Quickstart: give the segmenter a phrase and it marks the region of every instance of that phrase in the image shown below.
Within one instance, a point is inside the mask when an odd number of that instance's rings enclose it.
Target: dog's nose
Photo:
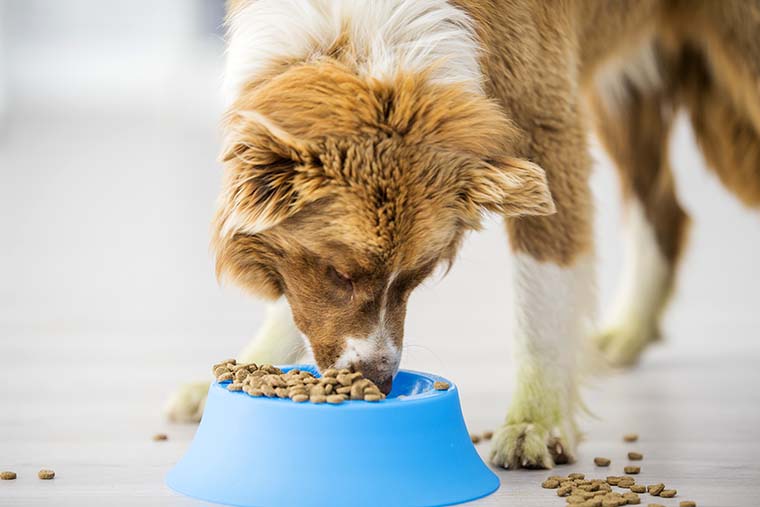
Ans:
[[[387,395],[392,390],[393,375],[393,371],[386,362],[380,361],[382,362],[355,362],[352,366],[353,371],[359,371],[363,373],[364,377],[375,383],[382,393]]]

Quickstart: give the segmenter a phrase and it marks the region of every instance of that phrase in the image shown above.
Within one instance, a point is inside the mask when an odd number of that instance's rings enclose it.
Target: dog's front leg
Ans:
[[[505,423],[496,434],[491,455],[493,464],[510,468],[550,468],[555,464],[573,461],[579,434],[575,422],[575,413],[579,405],[577,360],[584,337],[590,332],[595,308],[591,197],[588,182],[589,164],[580,129],[566,129],[534,133],[533,158],[544,168],[557,211],[554,215],[539,217],[525,217],[509,220],[507,225],[514,254],[514,274],[516,307],[515,348],[517,386]],[[575,140],[559,139],[556,136],[572,136],[575,131]]]
[[[303,340],[299,331],[293,322],[290,307],[284,298],[275,303],[268,305],[266,317],[257,335],[243,350],[237,357],[238,362],[243,363],[257,362],[255,363],[283,364],[295,362],[304,353]],[[165,411],[170,420],[181,422],[198,422],[202,415],[210,381],[200,381],[182,385],[172,396],[167,403]],[[216,357],[209,365],[220,359]]]

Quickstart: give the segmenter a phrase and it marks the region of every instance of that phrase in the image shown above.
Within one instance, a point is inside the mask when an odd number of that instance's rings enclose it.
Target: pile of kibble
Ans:
[[[229,359],[213,365],[213,372],[218,382],[230,382],[226,388],[231,391],[241,391],[253,397],[288,398],[295,402],[327,403],[338,404],[348,400],[360,400],[375,402],[385,399],[385,396],[371,380],[364,378],[361,372],[352,372],[346,369],[327,369],[320,378],[310,372],[297,369],[292,369],[285,373],[273,365],[237,364],[236,359]]]
[[[558,497],[565,497],[567,504],[576,507],[616,507],[626,505],[636,505],[642,503],[639,494],[648,493],[653,497],[674,498],[678,492],[674,489],[666,489],[665,485],[661,483],[647,485],[637,484],[635,478],[630,476],[640,473],[641,467],[633,465],[626,465],[623,469],[626,475],[622,476],[608,476],[604,479],[587,478],[581,473],[572,473],[565,477],[559,476],[551,476],[542,483],[542,487],[548,489],[556,489]],[[606,467],[611,464],[611,460],[605,457],[595,457],[594,464],[599,467]],[[639,461],[643,460],[643,454],[636,452],[627,452],[628,459],[632,461]],[[628,434],[623,437],[624,442],[632,443],[638,441],[638,434]],[[679,507],[696,507],[696,503],[692,501],[681,501]],[[623,492],[615,492],[612,487],[630,490]],[[649,503],[647,507],[664,507],[660,504]]]

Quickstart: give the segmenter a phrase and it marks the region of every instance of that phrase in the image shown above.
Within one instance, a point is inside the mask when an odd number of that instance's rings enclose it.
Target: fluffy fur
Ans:
[[[588,128],[594,124],[618,168],[637,248],[631,264],[636,277],[622,320],[598,341],[615,362],[632,363],[651,339],[673,285],[689,222],[677,200],[666,147],[673,114],[681,106],[689,110],[701,148],[723,182],[748,205],[760,205],[760,1],[643,0],[631,2],[431,0],[236,0],[230,2],[226,90],[230,100],[223,151],[225,174],[213,236],[218,274],[267,299],[285,298],[292,314],[285,347],[274,346],[274,333],[265,333],[249,360],[278,349],[287,360],[294,336],[302,333],[320,369],[337,364],[359,368],[388,390],[402,347],[406,302],[412,290],[440,264],[451,264],[466,232],[478,228],[485,212],[502,214],[516,259],[518,388],[504,425],[496,434],[491,461],[505,467],[547,467],[572,460],[575,452],[579,344],[593,317],[593,213],[588,179],[591,165],[587,149]]]

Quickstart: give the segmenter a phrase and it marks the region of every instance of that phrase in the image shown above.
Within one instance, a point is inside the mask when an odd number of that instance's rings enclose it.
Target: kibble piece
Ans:
[[[547,489],[556,489],[558,488],[560,484],[558,480],[556,479],[547,479],[540,485],[544,488]]]
[[[364,401],[373,402],[377,402],[381,400],[383,398],[379,395],[375,394],[365,394],[364,397]]]
[[[304,393],[298,393],[291,397],[292,402],[301,403],[309,400],[309,396]]]
[[[491,431],[486,431],[482,434],[482,438],[485,440],[490,440],[493,436],[493,432]]]
[[[668,489],[666,490],[662,490],[659,494],[660,497],[667,498],[671,498],[676,496],[677,494],[677,490],[672,489]]]
[[[646,493],[647,490],[645,485],[639,485],[635,484],[630,487],[631,491],[635,493]]]
[[[682,501],[679,503],[679,507],[696,507],[696,503],[693,501]]]
[[[572,491],[572,487],[568,485],[561,485],[557,490],[557,495],[561,497],[564,497],[569,495]]]
[[[337,394],[350,394],[351,388],[350,386],[342,386],[335,389],[335,390]]]
[[[227,389],[230,391],[241,391],[244,384],[236,382],[235,382],[228,384]]]
[[[233,379],[233,374],[230,372],[228,372],[218,376],[217,379],[220,382],[232,381]]]
[[[583,497],[582,497],[574,494],[566,498],[566,502],[569,504],[580,504],[586,501]]]
[[[648,507],[666,507],[661,504],[655,504],[652,503],[648,504]]]
[[[168,436],[166,434],[162,433],[158,433],[153,436],[153,440],[156,441],[164,441],[168,440]]]
[[[310,397],[310,402],[315,404],[319,404],[324,403],[327,401],[327,397],[325,395],[321,394],[312,394]]]
[[[594,460],[595,465],[602,467],[606,467],[610,465],[611,461],[610,459],[602,457],[595,457]]]
[[[572,474],[568,474],[568,478],[572,480],[579,479],[583,480],[584,478],[585,480],[585,475],[581,473],[570,473]]]
[[[649,485],[647,489],[650,495],[654,496],[658,496],[664,489],[664,484],[662,483],[657,483],[659,484]]]
[[[40,469],[38,473],[38,478],[44,480],[49,480],[54,478],[56,473],[52,470],[46,469]]]
[[[14,480],[17,478],[17,474],[15,472],[11,471],[4,471],[0,472],[0,480]]]
[[[628,455],[628,459],[631,460],[637,461],[638,460],[642,460],[643,458],[643,454],[636,452],[629,452]]]
[[[333,368],[329,368],[331,369],[328,369],[324,372],[322,377],[325,378],[335,378],[339,371]]]
[[[636,504],[640,504],[640,497],[636,494],[631,492],[627,492],[623,494],[623,498],[627,501],[627,503],[631,505]]]
[[[623,488],[629,488],[635,484],[635,480],[632,478],[628,477],[624,477],[617,483],[618,487]]]
[[[623,478],[616,476],[608,476],[606,480],[606,482],[610,485],[618,485],[620,481]]]
[[[625,466],[623,471],[627,474],[631,474],[634,475],[640,473],[640,467],[638,466]]]
[[[479,435],[471,434],[470,436],[472,444],[476,444],[480,442],[480,437]]]
[[[631,443],[638,441],[639,436],[638,435],[634,433],[630,433],[623,436],[623,440],[626,442]]]
[[[333,395],[331,395],[326,397],[326,401],[331,404],[339,404],[343,403],[345,399],[344,396],[337,394]]]
[[[444,391],[448,390],[450,386],[451,385],[446,382],[440,381],[436,381],[433,386],[435,390]]]

